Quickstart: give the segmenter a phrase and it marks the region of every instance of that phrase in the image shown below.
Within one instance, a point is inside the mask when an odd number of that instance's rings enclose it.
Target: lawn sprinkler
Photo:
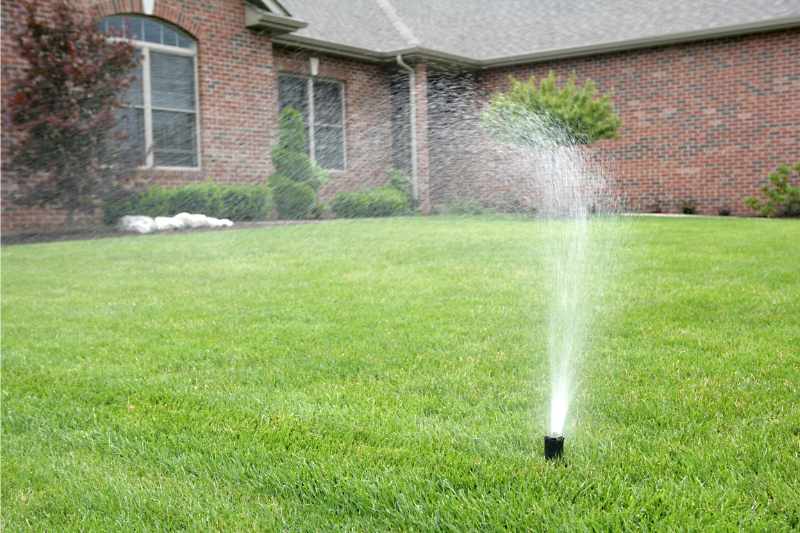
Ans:
[[[551,435],[545,435],[544,440],[544,455],[546,460],[551,460],[558,459],[563,455],[564,440],[564,436],[560,434],[556,433]]]

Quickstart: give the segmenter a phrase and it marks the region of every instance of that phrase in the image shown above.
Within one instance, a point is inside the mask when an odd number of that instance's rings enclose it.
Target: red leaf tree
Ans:
[[[29,67],[16,82],[13,96],[8,103],[8,117],[13,128],[11,164],[17,175],[18,191],[14,199],[18,204],[60,207],[67,211],[70,224],[76,212],[92,212],[102,200],[120,190],[121,181],[130,174],[136,163],[122,135],[115,131],[115,110],[121,97],[133,79],[132,72],[138,61],[133,47],[128,43],[111,39],[97,28],[96,21],[83,14],[82,9],[68,0],[58,0],[46,16],[40,16],[35,0],[24,0],[22,4],[25,18],[15,39]]]

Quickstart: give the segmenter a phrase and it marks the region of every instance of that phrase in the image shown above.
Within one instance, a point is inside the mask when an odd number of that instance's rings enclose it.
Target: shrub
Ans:
[[[287,107],[281,111],[279,121],[279,134],[278,143],[272,148],[272,160],[275,170],[275,174],[289,179],[293,181],[306,183],[316,192],[322,184],[322,181],[327,177],[327,173],[312,162],[307,153],[305,131],[302,116],[297,110],[291,107]]]
[[[281,111],[280,118],[278,143],[272,148],[272,159],[275,173],[270,179],[270,185],[279,217],[288,219],[319,218],[323,210],[317,201],[317,192],[329,178],[329,174],[308,157],[306,147],[305,129],[301,114],[291,106]]]
[[[135,204],[138,194],[128,191],[120,191],[115,195],[106,199],[103,206],[103,219],[105,223],[110,225],[114,223],[123,216],[135,213]]]
[[[208,216],[217,217],[222,210],[222,206],[219,195],[219,187],[212,184],[195,184],[173,189],[169,191],[167,203],[168,216],[183,212],[196,213],[201,213]]]
[[[337,194],[332,203],[331,207],[336,216],[342,218],[379,217],[402,215],[409,213],[409,202],[407,196],[402,192],[390,186],[356,192],[346,192]]]
[[[312,162],[306,154],[301,152],[293,152],[283,148],[277,147],[272,150],[272,161],[277,174],[293,181],[305,183],[310,186],[313,190],[317,191],[321,184],[315,174]]]
[[[406,174],[400,170],[396,169],[390,169],[388,173],[389,177],[389,186],[403,193],[408,200],[409,205],[412,205],[413,201],[413,190],[411,178]]]
[[[113,224],[121,217],[126,215],[171,216],[181,212],[199,213],[218,218],[228,218],[235,221],[262,220],[268,218],[272,208],[269,188],[262,185],[220,185],[212,183],[204,183],[175,188],[152,187],[140,192],[123,192],[104,204],[104,219],[107,224]]]
[[[492,95],[488,110],[482,115],[482,122],[494,135],[502,140],[526,146],[547,142],[555,142],[559,144],[589,144],[601,139],[616,138],[621,121],[613,108],[610,93],[599,95],[595,82],[588,80],[579,88],[574,73],[561,88],[555,74],[552,70],[538,85],[534,76],[525,82],[510,77],[511,87],[507,92],[500,92]]]
[[[263,220],[269,217],[272,207],[272,203],[269,189],[263,185],[252,185],[250,186],[230,186],[220,187],[219,197],[221,204],[220,218],[227,218],[236,221],[244,221]]]
[[[303,219],[312,216],[316,216],[317,211],[316,206],[316,193],[309,185],[301,182],[294,181],[286,177],[279,175],[273,175],[270,179],[270,183],[272,194],[276,209],[280,218],[285,219]]]
[[[692,215],[696,214],[696,204],[695,200],[691,199],[680,200],[680,205],[679,205],[681,213],[688,215]]]
[[[796,186],[791,184],[792,173],[800,176],[800,162],[792,167],[788,165],[782,165],[769,175],[769,182],[761,188],[762,195],[766,198],[762,201],[754,197],[748,197],[745,201],[746,205],[762,216],[769,217],[793,217],[800,216],[800,185]]]

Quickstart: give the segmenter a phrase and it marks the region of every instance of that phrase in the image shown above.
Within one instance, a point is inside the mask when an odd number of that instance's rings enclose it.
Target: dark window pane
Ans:
[[[341,85],[334,82],[314,81],[314,91],[315,123],[325,125],[342,125],[342,94]]]
[[[125,29],[125,36],[127,39],[138,40],[142,40],[142,19],[138,17],[125,17],[124,21]]]
[[[307,79],[288,76],[279,76],[279,100],[280,112],[287,107],[292,107],[301,113],[305,122],[307,123],[308,115]]]
[[[138,64],[132,72],[134,79],[122,98],[123,103],[132,106],[143,106],[143,91],[142,62],[141,64],[142,56],[140,50],[135,50],[135,56]]]
[[[112,133],[112,157],[128,166],[139,166],[145,164],[145,139],[144,110],[135,108],[120,108],[115,111],[116,119],[115,127]]]
[[[344,139],[342,127],[318,126],[315,129],[315,158],[318,164],[324,168],[329,169],[344,169]]]
[[[157,21],[150,19],[145,19],[144,24],[144,40],[148,42],[159,44],[162,42],[162,37],[161,33],[163,25]]]
[[[178,36],[178,46],[184,48],[188,48],[190,49],[194,47],[194,43],[193,39],[179,31]]]
[[[177,46],[178,40],[177,32],[173,29],[165,25],[163,27],[163,44],[173,46]]]
[[[195,111],[195,92],[194,61],[192,57],[179,56],[155,52],[150,52],[151,91],[152,106],[158,108],[177,109],[189,111]]]
[[[118,37],[123,37],[134,40],[139,40],[158,44],[162,44],[189,49],[195,48],[195,40],[186,33],[171,25],[149,17],[122,15],[108,16],[97,25],[100,30]]]
[[[172,166],[193,167],[197,166],[196,117],[194,113],[171,112],[154,110],[152,114],[153,130],[153,143],[154,162],[156,166]]]
[[[117,16],[112,16],[107,18],[107,29],[108,33],[115,37],[124,37],[124,32],[123,17]]]

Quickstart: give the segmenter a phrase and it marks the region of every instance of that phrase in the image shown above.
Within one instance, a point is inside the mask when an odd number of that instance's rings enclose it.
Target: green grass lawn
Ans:
[[[621,273],[601,309],[601,322],[581,366],[581,385],[568,423],[565,465],[545,462],[541,455],[547,408],[546,304],[540,250],[545,237],[538,223],[516,218],[433,218],[339,221],[313,225],[12,246],[2,249],[2,520],[5,531],[190,529],[195,530],[422,530],[735,529],[776,531],[800,528],[800,221],[691,218],[634,218],[617,259]]]

